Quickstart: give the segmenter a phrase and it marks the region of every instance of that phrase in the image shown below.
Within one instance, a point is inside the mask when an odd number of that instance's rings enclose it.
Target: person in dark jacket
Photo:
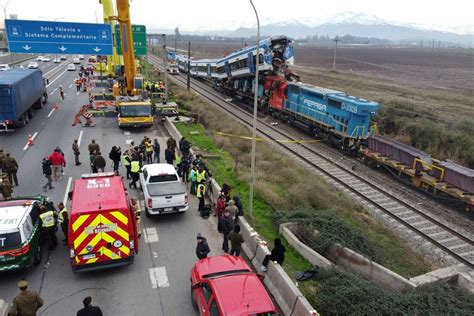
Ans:
[[[197,239],[196,254],[199,260],[200,259],[207,258],[207,256],[210,251],[206,238],[204,237],[199,233],[198,232]]]
[[[79,162],[80,151],[78,141],[77,139],[73,141],[72,147],[73,153],[75,157],[75,165],[77,166],[81,165],[80,160]]]
[[[286,250],[284,246],[283,246],[280,238],[275,238],[274,243],[274,247],[272,250],[270,255],[266,255],[262,263],[261,270],[265,272],[267,269],[268,262],[271,260],[281,265],[283,264],[285,257],[285,252]]]
[[[109,158],[113,161],[113,171],[117,171],[119,169],[119,165],[121,158],[122,153],[121,152],[121,148],[116,146],[113,146],[109,154]]]
[[[233,197],[234,203],[238,210],[236,216],[235,215],[235,220],[237,221],[239,216],[243,216],[244,214],[243,210],[243,206],[240,197],[238,195],[234,195]]]
[[[83,301],[84,307],[78,311],[76,315],[79,316],[101,316],[103,315],[101,309],[97,306],[95,306],[91,305],[92,298],[89,296],[87,296]]]
[[[98,152],[94,160],[93,165],[97,172],[104,172],[106,164],[106,162],[104,158],[101,154],[101,152]]]
[[[154,139],[153,147],[154,155],[154,162],[156,159],[156,163],[160,163],[160,145],[157,139]]]
[[[165,159],[168,164],[173,165],[173,161],[177,159],[176,158],[174,150],[172,146],[168,146],[166,150],[165,151]]]
[[[7,152],[5,155],[5,158],[3,158],[2,167],[3,172],[7,174],[10,184],[16,183],[14,184],[18,187],[18,177],[17,179],[18,164],[15,158],[11,157],[10,153]]]
[[[44,302],[38,292],[34,291],[28,291],[28,283],[25,279],[18,282],[18,287],[21,292],[13,300],[12,306],[8,312],[8,316],[25,315],[37,315],[36,312],[43,306]]]
[[[186,138],[184,137],[183,136],[179,142],[179,148],[183,157],[185,157],[189,156],[190,152],[191,145],[188,140],[184,139]]]
[[[220,220],[220,226],[222,231],[223,237],[223,242],[222,247],[223,251],[227,253],[229,250],[228,237],[229,233],[233,231],[234,227],[234,221],[229,211],[226,209],[223,214],[222,218]]]
[[[242,248],[242,243],[243,245],[244,241],[242,234],[240,233],[240,229],[241,231],[240,225],[235,225],[234,229],[230,234],[229,232],[228,239],[229,239],[231,243],[231,247],[230,254],[232,255],[239,256]]]
[[[46,158],[43,158],[42,167],[43,174],[46,178],[47,179],[47,183],[43,186],[43,189],[46,193],[49,186],[49,189],[54,189],[54,187],[52,185],[52,170],[51,165],[52,165],[48,157],[44,157]]]

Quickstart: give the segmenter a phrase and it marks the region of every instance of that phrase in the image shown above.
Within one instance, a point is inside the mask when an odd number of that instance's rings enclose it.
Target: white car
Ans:
[[[173,165],[162,163],[156,164],[148,164],[142,167],[142,171],[140,174],[140,186],[143,190],[145,201],[145,212],[147,216],[169,213],[178,213],[187,211],[189,208],[188,197],[185,187],[177,173],[176,169]]]
[[[67,70],[70,71],[75,71],[76,69],[76,68],[75,64],[71,63],[69,65],[68,63]]]
[[[45,62],[49,62],[51,59],[48,57],[43,57],[42,61]]]
[[[8,64],[0,64],[0,71],[5,71],[11,69]]]
[[[60,63],[61,62],[60,58],[54,58],[53,61],[53,63]]]
[[[80,60],[84,60],[85,59],[84,55],[78,55],[78,57]]]
[[[66,60],[67,60],[67,57],[65,55],[61,55],[60,58],[61,61]]]
[[[43,61],[44,56],[43,58],[43,56],[38,56],[36,59],[36,61]]]
[[[80,64],[81,63],[79,58],[73,58],[73,64]]]
[[[27,67],[29,69],[38,69],[39,65],[38,67],[38,63],[34,62],[30,62]]]

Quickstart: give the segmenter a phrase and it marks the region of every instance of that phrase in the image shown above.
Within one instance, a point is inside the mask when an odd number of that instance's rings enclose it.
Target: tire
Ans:
[[[151,215],[149,212],[147,207],[145,205],[145,214],[148,219],[149,217],[150,219]]]
[[[194,298],[193,293],[193,289],[191,285],[191,288],[190,293],[192,305],[194,310],[197,311],[198,311],[198,306]]]
[[[27,113],[26,111],[23,115],[25,123],[25,125],[29,122],[29,118]]]
[[[28,120],[29,119],[33,118],[34,114],[33,109],[31,108],[27,110],[26,115],[28,116]]]
[[[40,264],[42,260],[42,250],[39,242],[38,241],[37,248],[37,252],[34,259],[33,264],[35,266],[36,266]]]

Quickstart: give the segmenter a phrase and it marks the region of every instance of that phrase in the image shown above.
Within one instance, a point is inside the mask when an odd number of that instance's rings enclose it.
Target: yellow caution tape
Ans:
[[[256,137],[256,141],[274,141],[282,143],[311,143],[320,142],[324,140],[271,140],[266,138],[262,138]],[[253,137],[247,136],[235,135],[217,131],[213,132],[218,135],[242,139],[251,140],[253,139]]]

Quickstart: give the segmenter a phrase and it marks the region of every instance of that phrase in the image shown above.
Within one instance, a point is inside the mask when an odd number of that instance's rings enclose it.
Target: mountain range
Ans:
[[[417,43],[421,41],[429,42],[433,41],[446,43],[468,47],[474,46],[474,25],[464,25],[453,28],[449,28],[441,26],[427,26],[412,24],[403,24],[386,21],[375,16],[367,15],[362,13],[344,12],[326,20],[316,20],[313,18],[306,18],[298,20],[273,22],[261,25],[261,36],[275,36],[283,34],[295,39],[300,39],[316,35],[321,36],[327,36],[331,37],[349,35],[361,37],[385,39],[390,41],[408,43],[413,42]],[[233,30],[211,30],[196,32],[181,32],[187,34],[241,38],[254,37],[256,33],[256,28],[239,27]]]

